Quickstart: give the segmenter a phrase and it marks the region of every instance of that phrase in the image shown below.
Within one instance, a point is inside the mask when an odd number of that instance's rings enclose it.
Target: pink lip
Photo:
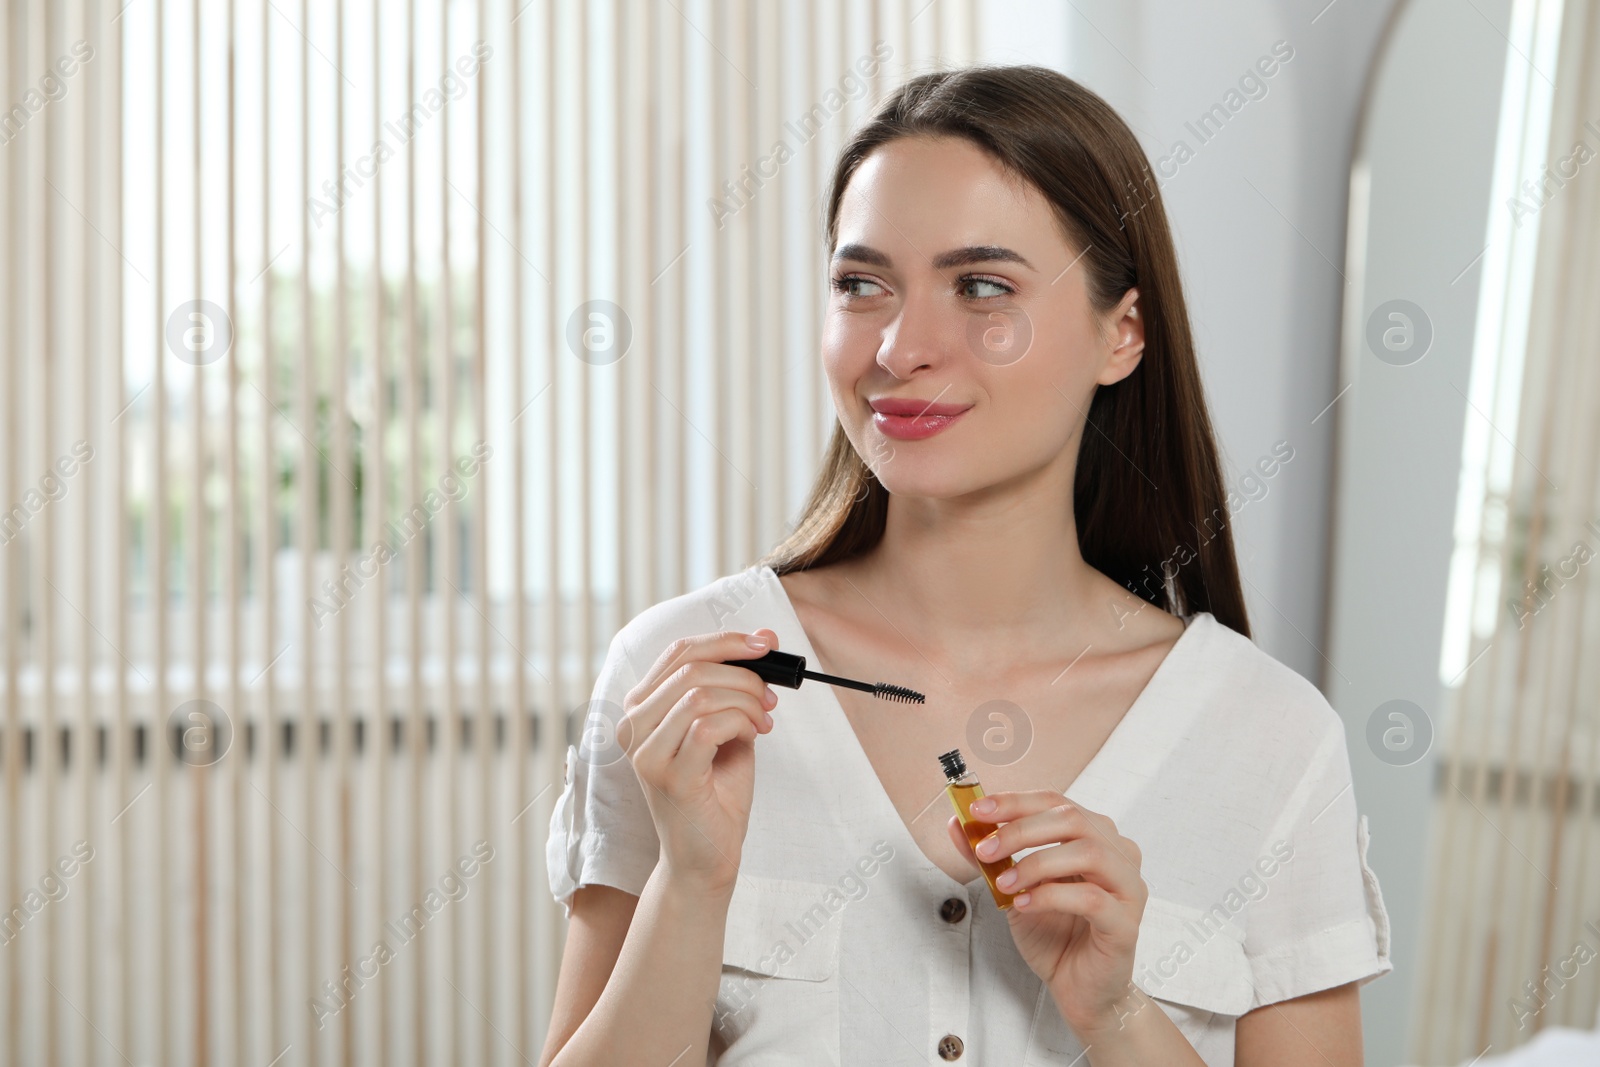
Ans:
[[[897,398],[883,397],[870,400],[868,405],[877,413],[894,416],[950,416],[957,415],[970,408],[971,404],[941,404],[910,398]]]
[[[961,417],[967,408],[952,414],[915,414],[900,415],[877,411],[873,417],[873,423],[885,436],[900,440],[919,440],[934,436],[947,428]]]

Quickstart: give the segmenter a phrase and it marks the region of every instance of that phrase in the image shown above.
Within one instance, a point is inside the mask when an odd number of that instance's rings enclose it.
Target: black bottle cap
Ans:
[[[953,749],[938,757],[948,780],[956,780],[967,773],[967,767],[959,749]]]

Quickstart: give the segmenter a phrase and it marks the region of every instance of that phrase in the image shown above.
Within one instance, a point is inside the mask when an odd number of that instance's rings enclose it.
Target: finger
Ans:
[[[986,861],[1013,854],[1022,849],[1074,839],[1090,831],[1083,810],[1057,793],[1053,794],[1041,791],[1037,793],[1004,792],[990,795],[996,798],[996,811],[980,816],[984,821],[1000,823],[998,829],[977,844],[977,854]],[[1051,796],[1054,803],[1047,802]]]
[[[1122,941],[1132,942],[1137,938],[1138,918],[1133,907],[1092,882],[1047,882],[1014,897],[1013,904],[1021,912],[1029,914],[1044,913],[1070,914],[1082,917],[1098,932],[1107,937]]]
[[[753,734],[767,732],[766,711],[759,701],[745,692],[711,687],[693,689],[677,702],[658,726],[645,737],[636,749],[635,764],[643,760],[646,766],[665,768],[676,758],[693,724],[697,719],[729,712],[740,715],[751,725]]]
[[[699,780],[708,771],[721,746],[736,740],[754,741],[758,732],[747,717],[738,710],[728,710],[699,716],[689,724],[680,747],[671,760],[668,777],[679,784]]]
[[[952,814],[947,824],[947,829],[952,840],[962,855],[975,864],[980,862],[974,852],[958,816]]]
[[[640,680],[635,690],[642,697],[654,691],[665,678],[689,662],[699,660],[720,663],[724,660],[758,658],[777,647],[777,635],[771,629],[763,629],[752,635],[737,631],[728,630],[680,638],[668,645]],[[766,640],[766,647],[758,649],[750,645],[747,640],[751,635]]]
[[[1057,790],[1039,789],[1035,790],[1008,790],[989,793],[973,802],[972,814],[983,821],[1000,823],[1020,818],[1026,815],[1074,802]]]
[[[1038,791],[996,793],[982,799],[996,798],[995,810],[985,814],[974,812],[985,821],[1002,823],[993,836],[998,842],[998,848],[992,855],[979,851],[984,859],[1011,854],[1026,848],[1055,843],[1093,834],[1110,844],[1137,869],[1137,857],[1117,832],[1114,823],[1108,817],[1089,811],[1057,792],[1042,790]]]
[[[752,671],[720,662],[694,660],[685,663],[664,679],[658,687],[633,706],[627,714],[634,736],[643,742],[656,730],[675,706],[688,699],[701,711],[718,710],[737,695],[748,696],[759,709],[751,719],[758,727],[762,722],[761,712],[776,706],[776,696],[764,680]]]
[[[1106,845],[1097,836],[1087,836],[1029,853],[1015,863],[1015,881],[1003,887],[1007,892],[1018,893],[1051,881],[1084,880],[1097,885],[1123,900],[1138,900],[1144,892],[1144,883],[1137,870],[1126,862],[1115,849]]]

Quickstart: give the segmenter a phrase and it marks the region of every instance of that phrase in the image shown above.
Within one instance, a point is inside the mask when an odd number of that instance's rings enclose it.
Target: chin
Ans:
[[[984,488],[991,483],[989,479],[975,476],[969,471],[953,469],[951,464],[932,464],[902,463],[897,456],[894,467],[879,472],[879,481],[891,495],[937,499],[953,499]]]

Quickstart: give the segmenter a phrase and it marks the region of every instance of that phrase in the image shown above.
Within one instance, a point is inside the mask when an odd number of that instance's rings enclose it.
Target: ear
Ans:
[[[1131,287],[1110,315],[1112,348],[1106,363],[1096,379],[1097,384],[1108,385],[1121,380],[1133,372],[1141,360],[1145,342],[1143,319],[1138,303],[1138,290]]]

